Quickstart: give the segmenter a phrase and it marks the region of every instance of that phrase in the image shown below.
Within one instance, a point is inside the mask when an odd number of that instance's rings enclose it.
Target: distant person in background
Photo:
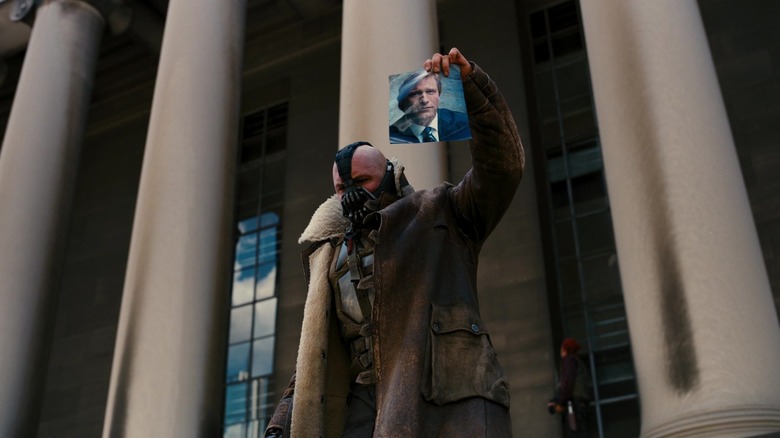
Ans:
[[[562,360],[559,383],[554,397],[548,403],[548,412],[562,414],[565,434],[566,437],[589,437],[588,412],[588,403],[590,399],[589,391],[590,377],[586,366],[577,355],[581,347],[579,343],[573,338],[567,338],[562,342],[560,353]]]
[[[415,143],[445,141],[465,140],[471,137],[467,114],[453,111],[443,108],[439,108],[442,86],[439,75],[431,72],[410,73],[399,87],[397,98],[398,108],[405,114],[389,127],[390,143]]]

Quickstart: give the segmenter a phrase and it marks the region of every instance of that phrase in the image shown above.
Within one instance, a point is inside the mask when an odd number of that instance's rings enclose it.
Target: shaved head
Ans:
[[[351,166],[351,176],[355,184],[364,188],[371,192],[377,190],[386,172],[386,158],[382,152],[378,149],[367,145],[363,145],[355,149],[352,159]],[[340,198],[344,190],[343,182],[339,174],[337,165],[334,163],[332,170],[334,188]]]

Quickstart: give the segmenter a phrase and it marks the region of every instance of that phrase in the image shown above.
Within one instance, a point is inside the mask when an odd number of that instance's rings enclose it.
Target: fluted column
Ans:
[[[34,436],[37,425],[40,395],[45,374],[45,339],[51,319],[52,290],[58,278],[58,265],[61,261],[63,238],[72,202],[72,195],[89,104],[101,32],[105,26],[103,17],[86,2],[72,0],[49,0],[39,6],[25,57],[0,155],[0,433],[4,437]]]
[[[221,437],[222,389],[226,348],[232,218],[239,121],[239,105],[246,5],[244,0],[170,0],[168,10],[141,177],[128,262],[103,435],[107,437]]]
[[[752,215],[708,44],[695,0],[626,1],[622,0],[581,1],[581,5],[626,305],[642,409],[642,437],[699,436],[703,437],[750,436],[780,429],[780,381],[777,370],[780,361],[780,330]]]
[[[438,39],[436,5],[435,0],[345,0],[343,8],[340,104],[339,148],[358,140],[368,141],[383,151],[388,157],[395,156],[404,164],[411,184],[417,189],[434,187],[446,179],[446,158],[442,142],[410,145],[389,145],[388,125],[389,75],[421,69],[423,62],[438,50]]]

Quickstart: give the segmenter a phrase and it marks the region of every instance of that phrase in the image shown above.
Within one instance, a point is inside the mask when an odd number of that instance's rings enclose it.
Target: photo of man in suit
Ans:
[[[398,107],[403,115],[389,126],[390,143],[415,143],[464,140],[471,138],[467,114],[440,107],[440,103],[442,96],[442,82],[438,75],[430,72],[420,71],[407,74],[403,82],[399,85],[396,99]]]

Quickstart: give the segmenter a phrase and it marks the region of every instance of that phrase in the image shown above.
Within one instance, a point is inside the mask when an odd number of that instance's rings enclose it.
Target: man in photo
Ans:
[[[470,139],[471,135],[466,114],[439,107],[442,91],[442,83],[438,74],[424,71],[419,71],[408,74],[398,89],[397,100],[398,107],[404,115],[389,127],[390,143],[415,143],[462,140]]]

